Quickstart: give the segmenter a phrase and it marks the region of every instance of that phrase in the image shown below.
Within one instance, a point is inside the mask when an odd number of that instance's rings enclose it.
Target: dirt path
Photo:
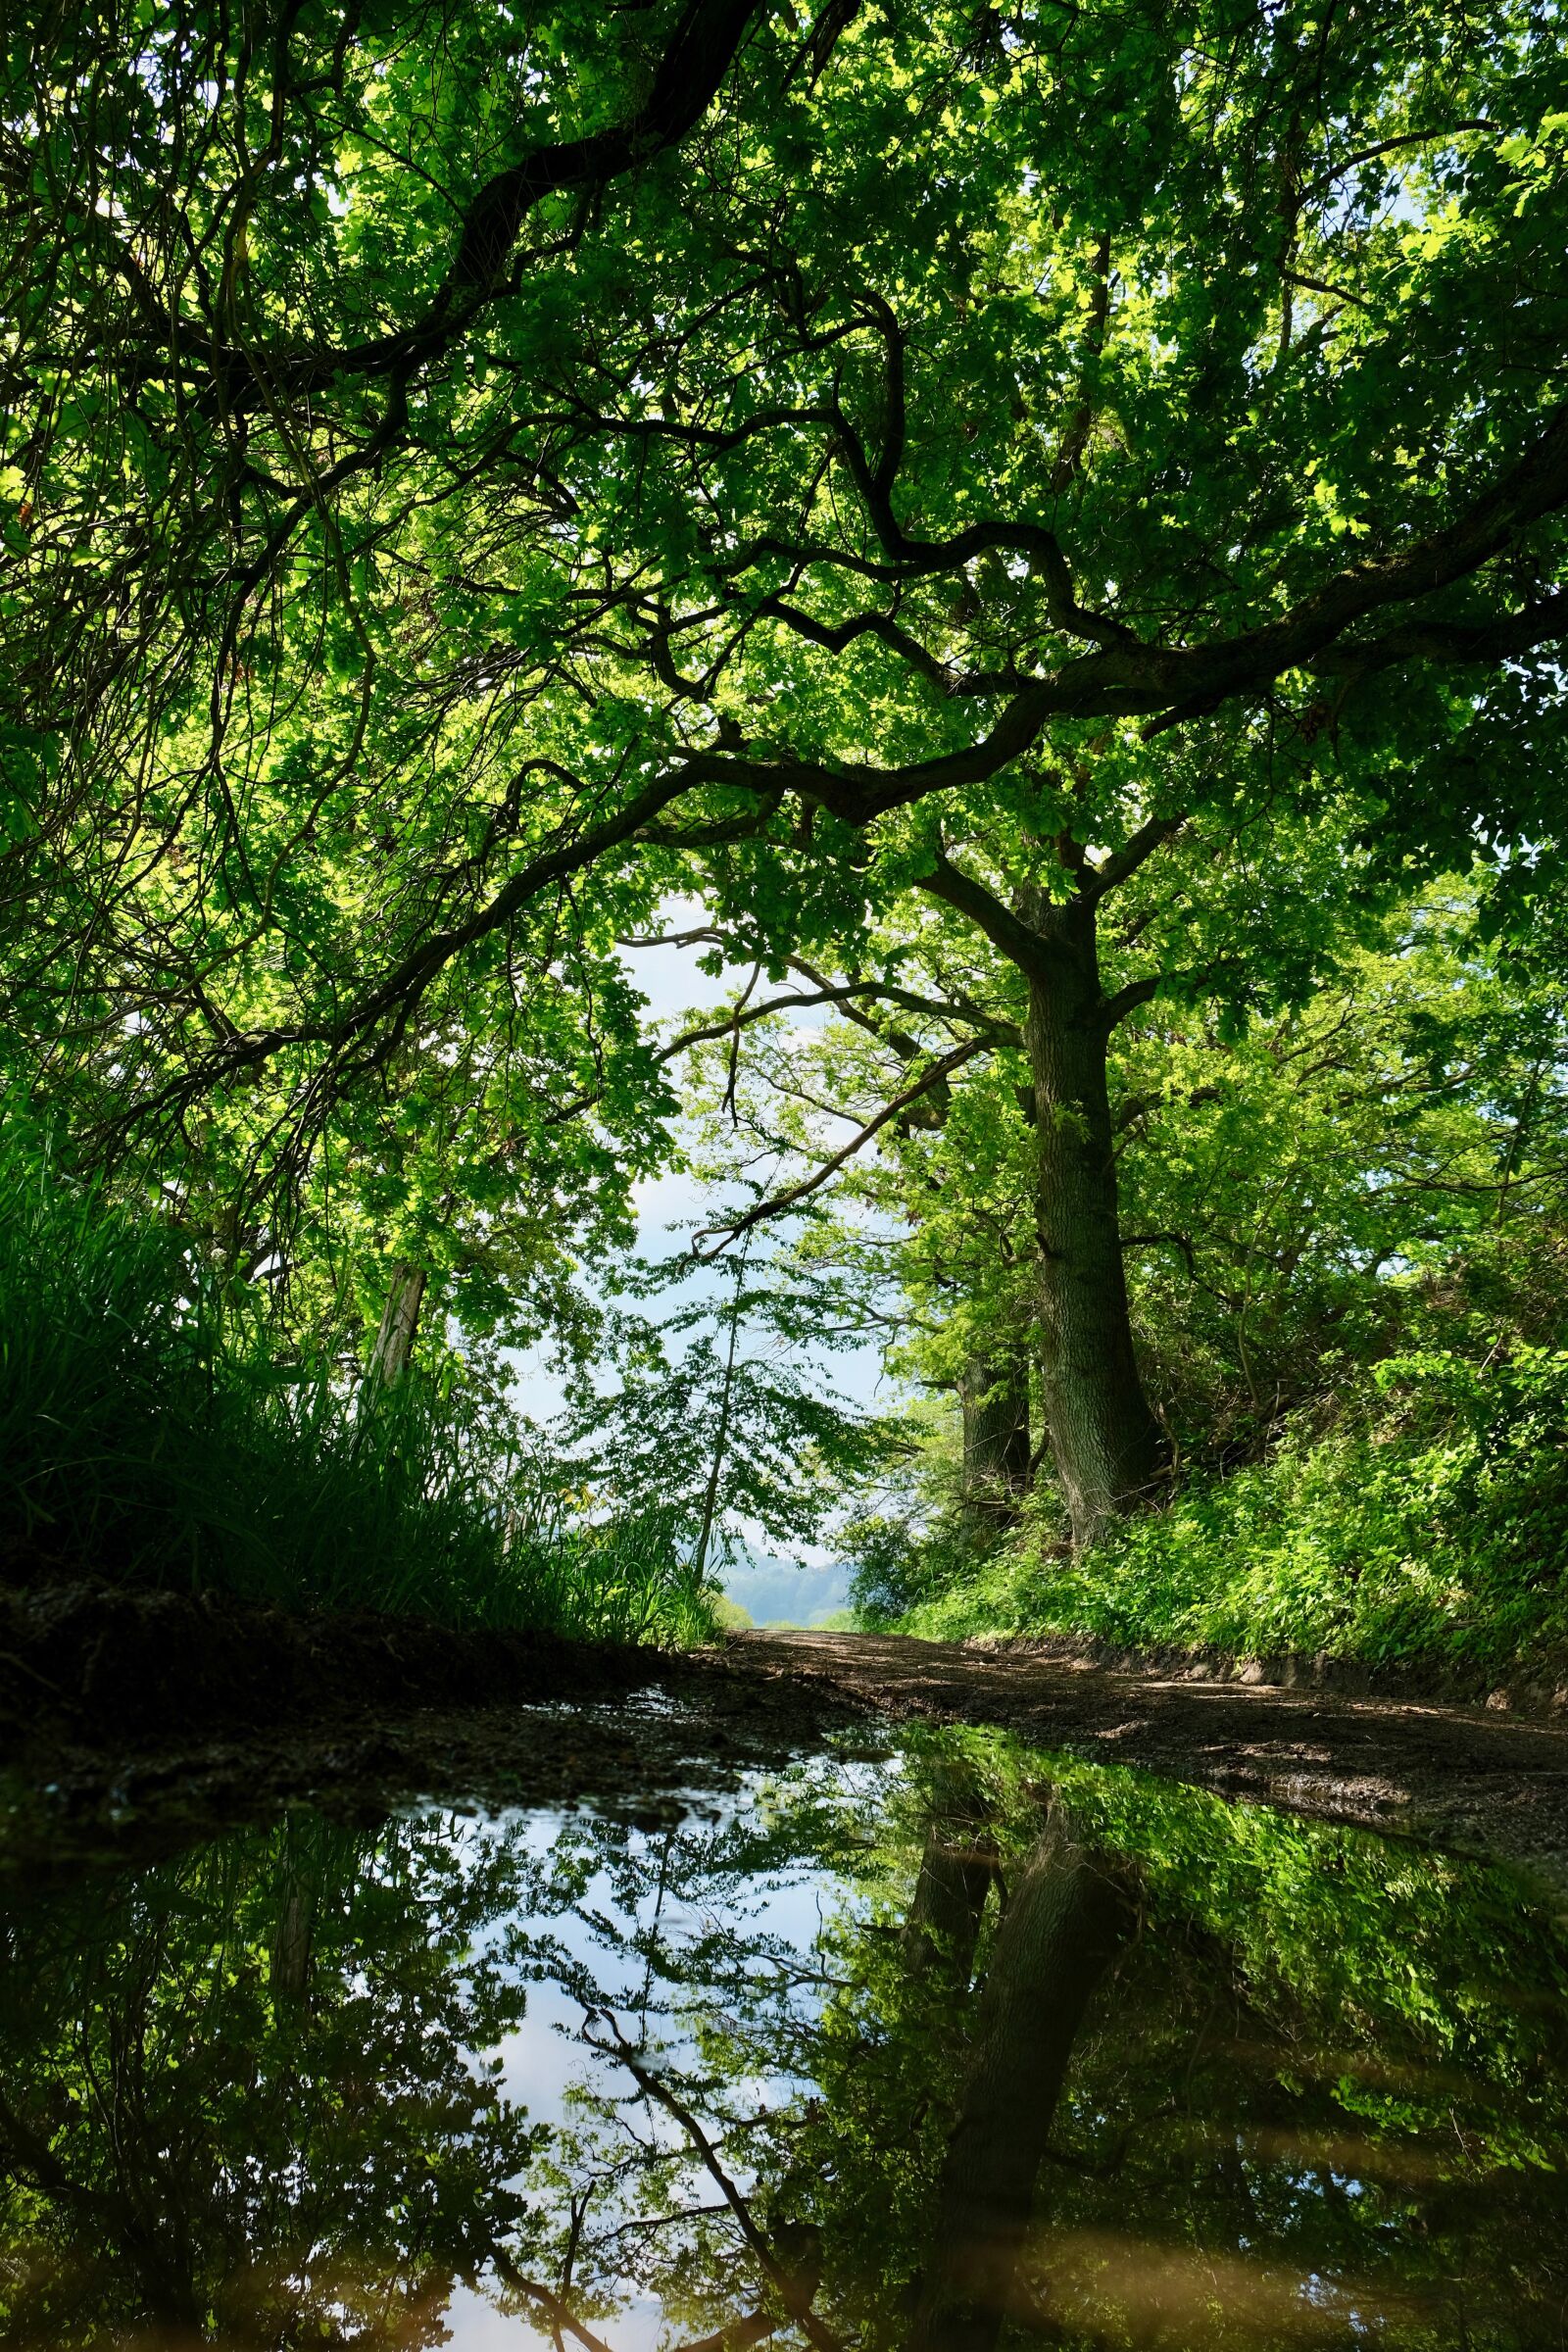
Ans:
[[[1488,1852],[1531,1864],[1568,1897],[1568,1724],[1396,1697],[1358,1697],[1124,1670],[1024,1646],[993,1649],[886,1636],[758,1631],[732,1637],[722,1648],[674,1656],[575,1644],[538,1636],[451,1632],[404,1618],[293,1618],[220,1598],[89,1584],[36,1592],[0,1589],[0,1820],[12,1786],[87,1816],[184,1805],[217,1813],[335,1789],[343,1802],[410,1791],[512,1795],[525,1783],[564,1795],[678,1786],[687,1763],[722,1773],[812,1744],[830,1726],[866,1713],[1004,1726],[1036,1746],[1129,1765],[1309,1815],[1407,1833],[1456,1850]]]
[[[1123,1763],[1314,1816],[1402,1831],[1458,1850],[1486,1851],[1528,1863],[1568,1890],[1568,1727],[1471,1708],[1122,1672],[1023,1648],[988,1649],[889,1636],[758,1630],[731,1637],[726,1655],[751,1673],[900,1715],[1006,1727],[1039,1747],[1065,1749],[1097,1761]]]

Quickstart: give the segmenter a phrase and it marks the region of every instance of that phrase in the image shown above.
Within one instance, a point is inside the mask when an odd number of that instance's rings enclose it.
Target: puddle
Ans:
[[[21,1828],[0,1890],[0,2342],[8,2346],[577,2347],[579,2352],[741,2352],[741,2347],[1233,2346],[1550,2347],[1568,2343],[1568,1928],[1553,1898],[1507,1873],[1024,1749],[1004,1735],[926,1730],[869,1754],[864,1740],[763,1769],[692,1768],[682,1787],[581,1805],[303,1805],[208,1833]]]

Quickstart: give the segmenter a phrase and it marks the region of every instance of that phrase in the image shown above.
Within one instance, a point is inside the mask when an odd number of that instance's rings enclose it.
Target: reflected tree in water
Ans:
[[[451,2283],[466,2279],[515,2315],[520,2339],[622,2352],[661,2316],[665,2346],[726,2352],[768,2341],[831,2352],[978,2352],[991,2345],[1486,2347],[1508,2352],[1555,2342],[1568,2278],[1561,2249],[1568,1975],[1561,1936],[1502,1876],[1114,1774],[1028,1756],[1002,1739],[942,1734],[910,1742],[896,1766],[818,1758],[732,1800],[633,1826],[606,1818],[468,1820],[429,1813],[353,1832],[304,1812],[136,1872],[93,1872],[11,1907],[4,1950],[0,2332],[9,2343],[167,2342],[439,2344]],[[526,2072],[548,2028],[566,2036],[564,2100]]]
[[[453,1841],[437,1819],[361,1835],[301,1813],[265,1832],[243,1831],[136,1875],[100,1875],[12,1914],[6,1925],[0,2008],[0,2135],[8,2180],[0,2196],[0,2292],[6,2340],[88,2343],[150,2325],[162,2340],[435,2345],[451,2278],[482,2270],[493,2246],[529,2227],[515,2183],[533,2159],[537,2134],[473,2053],[490,2050],[522,2008],[522,1990],[471,1945],[506,1894],[492,1856]]]

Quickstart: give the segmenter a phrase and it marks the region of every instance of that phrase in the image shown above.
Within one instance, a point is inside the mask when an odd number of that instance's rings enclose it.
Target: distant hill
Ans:
[[[819,1567],[798,1564],[756,1552],[740,1556],[724,1575],[723,1588],[728,1597],[746,1610],[754,1624],[813,1627],[846,1608],[849,1600],[849,1570],[840,1564]]]

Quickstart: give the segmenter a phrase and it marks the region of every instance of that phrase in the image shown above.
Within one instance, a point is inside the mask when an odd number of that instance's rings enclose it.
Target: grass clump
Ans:
[[[1480,1361],[1444,1349],[1389,1358],[1325,1430],[1301,1417],[1262,1461],[1182,1485],[1165,1507],[1128,1520],[1079,1557],[1024,1530],[896,1613],[905,1630],[949,1638],[986,1631],[1089,1635],[1131,1646],[1172,1644],[1259,1658],[1297,1652],[1483,1678],[1568,1664],[1568,1352],[1518,1343]]]
[[[0,1572],[26,1583],[88,1574],[166,1588],[215,1590],[295,1610],[378,1609],[462,1626],[537,1629],[598,1640],[689,1642],[711,1632],[710,1600],[681,1562],[673,1530],[653,1510],[599,1524],[583,1515],[506,1414],[486,1408],[452,1378],[375,1389],[331,1360],[281,1360],[274,1336],[256,1308],[223,1297],[205,1262],[167,1222],[129,1214],[30,1165],[0,1165]]]

